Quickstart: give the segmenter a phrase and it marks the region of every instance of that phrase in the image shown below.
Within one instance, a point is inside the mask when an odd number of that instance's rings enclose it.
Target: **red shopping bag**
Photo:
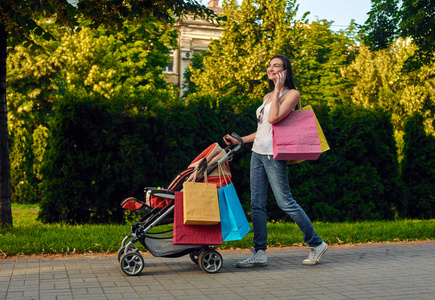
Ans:
[[[175,192],[174,222],[173,237],[173,244],[194,245],[218,245],[222,244],[222,233],[220,224],[210,225],[184,225],[183,202],[183,192]]]
[[[311,110],[299,110],[297,111],[292,111],[286,118],[275,124],[273,124],[273,156],[275,160],[317,160],[322,152],[321,145],[320,147],[319,133],[317,127],[315,113]]]

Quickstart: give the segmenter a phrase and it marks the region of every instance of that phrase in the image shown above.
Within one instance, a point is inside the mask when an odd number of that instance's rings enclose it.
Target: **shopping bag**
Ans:
[[[196,174],[193,182],[183,182],[183,200],[184,224],[189,225],[209,225],[218,224],[220,221],[219,206],[217,190],[216,184],[208,183],[207,180],[207,172],[205,169],[204,174],[205,182],[196,182]]]
[[[247,220],[246,215],[239,200],[238,196],[233,183],[231,183],[218,189],[221,226],[223,241],[228,241],[241,240],[251,229]]]
[[[183,200],[183,192],[175,192],[174,209],[173,241],[174,245],[178,244],[187,245],[218,245],[222,244],[222,233],[220,224],[212,225],[184,225]]]
[[[321,147],[322,153],[327,151],[331,149],[330,148],[323,131],[319,122],[316,116],[315,115],[316,124],[319,136],[320,145]],[[305,161],[303,160],[289,160],[288,163],[290,164],[294,164],[299,163]],[[302,110],[312,110],[313,112],[313,109],[311,105],[307,105],[303,107]]]
[[[293,111],[284,119],[277,123],[272,125],[273,131],[273,158],[276,160],[317,160],[322,152],[314,112],[311,110],[296,110],[298,111]]]

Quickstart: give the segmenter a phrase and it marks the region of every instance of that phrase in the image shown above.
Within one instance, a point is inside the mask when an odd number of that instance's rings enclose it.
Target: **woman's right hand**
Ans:
[[[223,138],[224,142],[228,145],[235,145],[239,144],[239,141],[233,137],[228,134],[226,134]]]
[[[275,80],[275,89],[279,94],[281,91],[282,87],[284,87],[284,85],[286,77],[286,70],[283,71],[276,75]]]

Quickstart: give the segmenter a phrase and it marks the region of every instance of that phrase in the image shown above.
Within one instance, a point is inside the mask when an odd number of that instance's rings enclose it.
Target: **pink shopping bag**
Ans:
[[[275,160],[317,160],[322,152],[320,144],[319,135],[317,127],[315,113],[311,110],[300,110],[296,111],[292,111],[286,118],[275,124],[273,124],[273,156]]]

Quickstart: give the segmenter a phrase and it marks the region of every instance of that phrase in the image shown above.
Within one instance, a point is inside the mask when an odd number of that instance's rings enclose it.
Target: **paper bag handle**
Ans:
[[[195,169],[194,173],[193,174],[193,182],[196,182],[197,178],[197,174],[198,170],[202,171],[203,172],[204,180],[205,183],[208,183],[207,165],[207,161],[206,158],[204,158]]]
[[[224,175],[224,171],[221,163],[218,162],[218,166],[219,178],[219,182],[221,187],[222,185],[221,178],[221,174],[224,179],[225,183],[225,185],[228,185],[228,183],[226,179],[226,176]]]

